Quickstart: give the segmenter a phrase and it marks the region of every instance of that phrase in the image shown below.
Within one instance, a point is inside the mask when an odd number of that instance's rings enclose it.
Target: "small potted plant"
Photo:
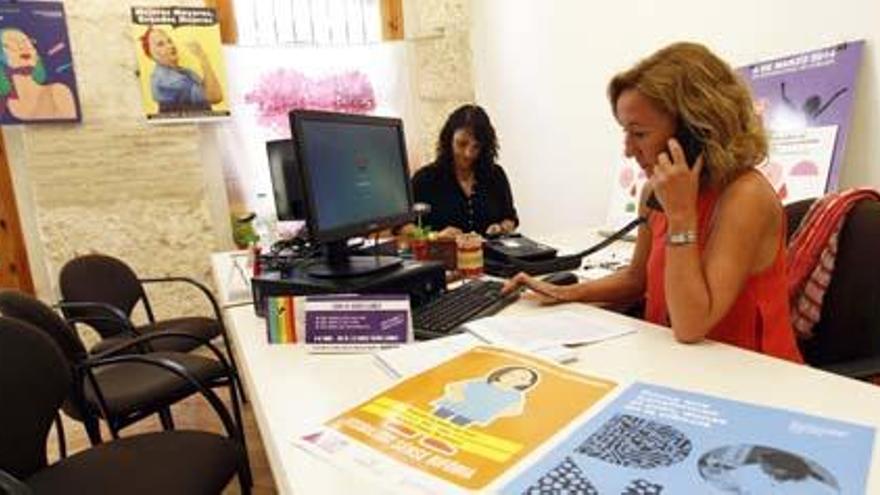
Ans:
[[[409,244],[414,259],[419,260],[425,260],[429,259],[429,253],[430,241],[433,233],[430,226],[421,226],[417,226],[409,232]]]
[[[416,214],[416,226],[408,231],[408,235],[410,248],[414,259],[419,260],[427,260],[429,257],[429,245],[432,235],[431,226],[424,226],[422,220],[422,216],[430,211],[430,205],[426,203],[414,203],[413,210]]]
[[[253,224],[253,220],[257,217],[253,212],[243,216],[232,215],[231,219],[233,240],[236,246],[240,249],[245,249],[256,243],[259,239]]]

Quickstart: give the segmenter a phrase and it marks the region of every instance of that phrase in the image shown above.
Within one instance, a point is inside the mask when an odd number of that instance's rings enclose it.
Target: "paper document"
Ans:
[[[478,345],[484,345],[491,342],[485,340],[472,333],[466,332],[445,337],[375,352],[374,357],[381,368],[394,378],[399,378],[419,373],[438,365],[459,354]],[[515,346],[507,345],[521,351],[532,352],[546,359],[559,363],[566,363],[574,360],[577,352],[562,345],[549,345],[538,341]]]
[[[339,467],[341,473],[356,472],[384,484],[388,493],[446,495],[457,493],[490,492],[487,487],[507,473],[514,472],[522,460],[595,405],[617,387],[615,383],[599,377],[586,375],[534,356],[489,346],[476,346],[436,366],[402,380],[355,407],[343,412],[314,430],[295,438],[295,445]]]
[[[494,344],[526,349],[534,351],[552,346],[584,344],[597,342],[631,333],[634,329],[607,323],[606,319],[594,318],[584,314],[563,310],[530,316],[499,316],[480,319],[466,324],[468,331]]]
[[[420,342],[395,348],[375,352],[373,356],[381,367],[395,377],[407,376],[419,373],[437,365],[468,349],[486,343],[470,333],[462,333],[443,338]]]

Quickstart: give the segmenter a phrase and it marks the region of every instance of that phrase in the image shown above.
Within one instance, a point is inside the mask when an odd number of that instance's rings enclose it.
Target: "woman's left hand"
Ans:
[[[666,152],[661,153],[650,180],[654,191],[670,222],[692,220],[696,219],[697,204],[700,182],[700,175],[704,162],[702,153],[690,169],[680,144],[671,137],[668,144],[670,154]]]

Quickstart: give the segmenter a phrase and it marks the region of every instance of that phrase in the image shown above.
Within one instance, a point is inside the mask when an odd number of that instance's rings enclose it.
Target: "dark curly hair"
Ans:
[[[499,148],[496,132],[485,110],[476,104],[465,104],[458,108],[449,115],[441,131],[436,148],[436,164],[442,169],[452,173],[454,166],[452,143],[454,133],[460,129],[468,129],[480,144],[480,154],[476,161],[474,172],[482,177],[489,172],[497,157]]]

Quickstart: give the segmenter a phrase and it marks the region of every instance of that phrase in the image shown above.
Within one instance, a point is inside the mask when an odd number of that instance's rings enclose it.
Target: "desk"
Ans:
[[[715,342],[687,345],[677,344],[668,329],[583,304],[570,304],[554,307],[541,307],[530,301],[521,301],[509,307],[504,314],[535,314],[562,308],[606,319],[610,324],[626,326],[635,330],[634,334],[581,348],[573,367],[584,372],[623,382],[638,380],[762,405],[792,409],[811,414],[868,425],[880,430],[880,388]],[[312,427],[369,398],[394,382],[374,362],[370,355],[309,355],[299,346],[266,344],[264,321],[256,317],[251,306],[227,307],[224,314],[241,375],[251,401],[277,486],[281,493],[311,494],[388,493],[388,488],[369,485],[365,478],[343,472],[293,446],[292,440]],[[874,454],[868,479],[867,493],[880,493],[880,436],[875,436]]]

